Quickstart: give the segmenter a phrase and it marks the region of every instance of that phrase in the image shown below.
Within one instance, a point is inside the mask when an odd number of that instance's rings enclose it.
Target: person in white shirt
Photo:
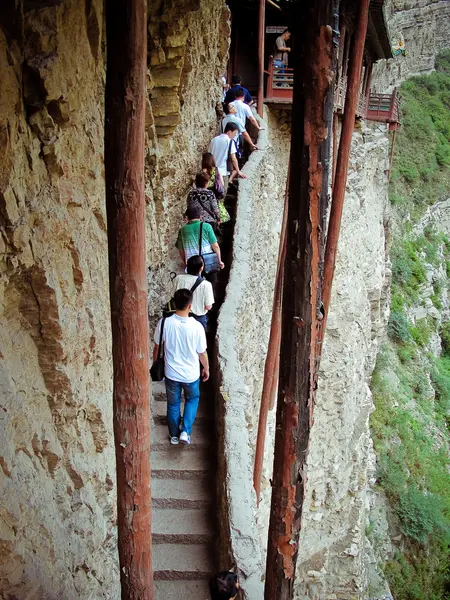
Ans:
[[[251,109],[244,101],[245,97],[245,93],[243,89],[241,89],[236,91],[236,98],[234,102],[233,102],[236,107],[237,111],[237,117],[240,118],[245,127],[246,123],[247,117],[258,131],[264,129],[259,124],[253,114]]]
[[[224,105],[224,111],[226,116],[222,120],[222,132],[229,122],[236,123],[239,129],[239,138],[241,135],[247,141],[249,145],[251,150],[258,150],[257,146],[253,142],[250,136],[246,130],[244,125],[242,121],[237,115],[237,108],[235,102],[231,102]]]
[[[202,380],[206,382],[209,378],[209,363],[206,350],[207,346],[205,331],[201,324],[188,314],[191,312],[193,295],[189,289],[180,289],[175,292],[174,299],[176,311],[172,316],[160,320],[155,330],[153,360],[157,361],[159,350],[159,343],[164,345],[165,380],[167,401],[167,414],[170,442],[174,445],[181,443],[186,444],[191,444],[191,434],[197,411],[200,397],[200,362],[203,368]],[[181,421],[181,402],[182,392],[184,392],[185,403],[183,416]]]
[[[239,129],[236,123],[229,123],[225,126],[224,133],[217,136],[210,142],[209,151],[213,156],[217,167],[224,180],[225,195],[229,183],[237,176],[243,178],[247,178],[240,170],[236,156],[236,147],[234,141],[235,136]],[[228,158],[230,159],[233,166],[233,170],[231,176],[227,166]]]
[[[178,275],[174,280],[174,291],[181,289],[190,289],[193,293],[192,310],[191,314],[196,320],[202,324],[206,332],[207,322],[207,314],[211,309],[214,302],[214,297],[212,285],[210,282],[202,278],[202,274],[204,267],[204,262],[202,256],[196,255],[190,257],[187,262],[187,273]],[[201,282],[193,289],[200,277]]]

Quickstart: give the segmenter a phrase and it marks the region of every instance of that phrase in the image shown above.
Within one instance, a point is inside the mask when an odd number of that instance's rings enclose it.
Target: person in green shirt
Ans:
[[[188,220],[187,224],[180,228],[176,244],[176,248],[178,249],[184,265],[186,266],[188,259],[192,256],[199,255],[200,218],[200,210],[198,206],[194,205],[188,207],[185,214]],[[224,269],[224,264],[221,259],[220,248],[213,230],[209,223],[203,223],[202,234],[201,254],[215,253],[217,257],[220,269]]]

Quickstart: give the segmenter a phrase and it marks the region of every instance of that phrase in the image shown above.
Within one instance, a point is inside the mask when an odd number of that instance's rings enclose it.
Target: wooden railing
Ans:
[[[371,93],[365,96],[360,93],[356,113],[357,117],[363,118],[373,121],[379,121],[394,124],[399,124],[399,111],[400,101],[395,89],[392,94],[386,95]],[[279,103],[292,103],[294,74],[292,68],[281,68],[274,67],[272,58],[269,62],[269,69],[264,73],[268,75],[265,101]],[[347,77],[343,76],[339,79],[336,89],[334,104],[335,111],[342,113],[344,109],[347,90]]]
[[[265,102],[272,102],[270,101],[292,103],[293,93],[294,69],[286,67],[280,68],[274,66],[272,58],[269,59],[269,70],[264,72],[268,75]]]
[[[347,77],[342,75],[339,79],[338,84],[336,88],[334,105],[335,111],[339,112],[343,112],[344,108],[346,95],[347,91]],[[361,94],[360,94],[358,99],[358,103],[356,111],[356,116],[364,118],[366,114],[367,102],[368,98]]]
[[[396,89],[391,94],[387,95],[372,93],[370,94],[366,113],[366,119],[374,121],[379,121],[391,123],[399,123],[399,113],[400,101]]]

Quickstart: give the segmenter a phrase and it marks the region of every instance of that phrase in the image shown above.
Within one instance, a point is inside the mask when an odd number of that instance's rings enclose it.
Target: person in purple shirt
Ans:
[[[224,102],[227,104],[235,100],[236,96],[236,90],[243,90],[245,95],[244,100],[245,104],[251,104],[253,101],[252,97],[248,90],[241,85],[242,81],[241,77],[237,74],[232,75],[232,76],[230,89],[226,93]]]

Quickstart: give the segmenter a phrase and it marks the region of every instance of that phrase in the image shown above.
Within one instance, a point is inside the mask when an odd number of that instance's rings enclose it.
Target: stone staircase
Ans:
[[[153,565],[156,600],[209,600],[208,580],[216,570],[215,558],[214,483],[213,475],[215,466],[212,427],[214,402],[205,389],[201,390],[201,397],[190,446],[173,446],[169,444],[167,424],[165,387],[163,383],[152,383],[152,449],[151,454],[152,476],[152,507]]]

